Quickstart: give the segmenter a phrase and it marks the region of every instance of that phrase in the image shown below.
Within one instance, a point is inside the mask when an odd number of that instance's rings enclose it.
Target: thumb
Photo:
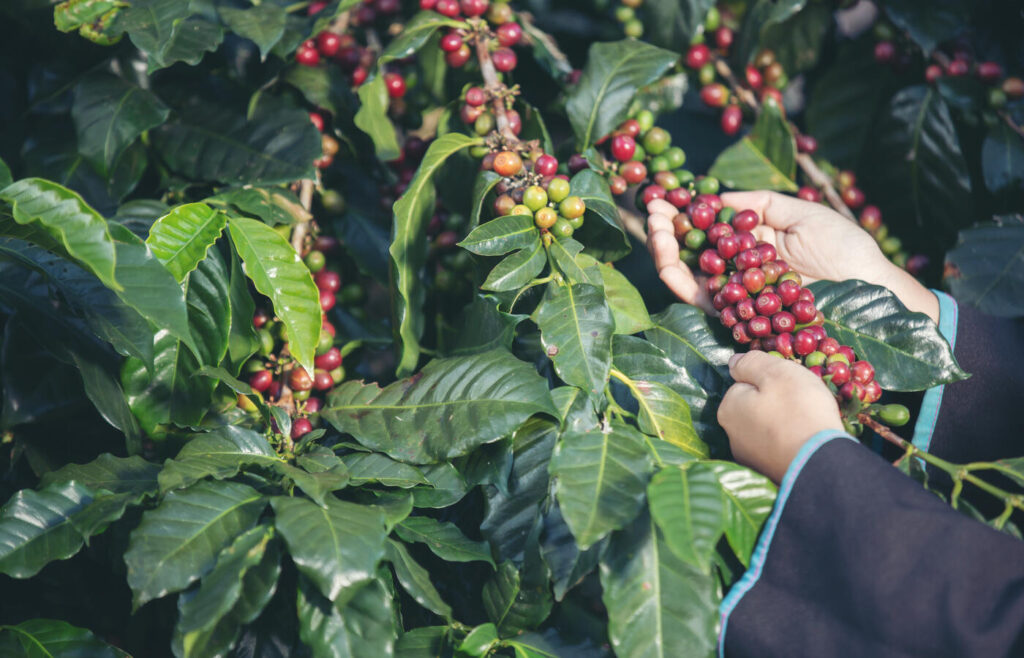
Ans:
[[[773,372],[783,365],[784,361],[763,351],[752,351],[745,353],[737,354],[730,358],[729,364],[730,374],[736,382],[750,384],[759,389],[763,387],[773,377]]]

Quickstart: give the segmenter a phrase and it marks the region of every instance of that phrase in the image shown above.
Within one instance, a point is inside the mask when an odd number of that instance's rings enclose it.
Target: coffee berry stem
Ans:
[[[498,92],[505,90],[506,86],[500,81],[490,53],[490,37],[483,33],[479,33],[476,39],[476,49],[482,77],[484,81],[484,88],[492,98],[492,109],[495,115],[497,131],[505,141],[507,146],[519,143],[519,139],[512,130],[506,111],[504,95]]]
[[[304,255],[306,250],[306,239],[309,234],[311,215],[306,215],[308,216],[296,224],[293,230],[291,238],[291,244],[300,257]],[[312,201],[315,184],[313,180],[305,179],[300,182],[300,191],[299,196],[302,207],[309,213],[312,207]]]
[[[965,481],[1003,501],[1007,508],[1015,508],[1024,510],[1024,496],[1010,493],[985,481],[973,474],[970,470],[999,469],[995,465],[985,462],[962,465],[949,462],[918,448],[866,413],[861,412],[857,416],[858,422],[871,429],[888,442],[901,448],[905,451],[903,459],[910,457],[919,457],[925,462],[947,473],[954,481],[954,489],[958,494]],[[1004,511],[1005,518],[1010,516]]]

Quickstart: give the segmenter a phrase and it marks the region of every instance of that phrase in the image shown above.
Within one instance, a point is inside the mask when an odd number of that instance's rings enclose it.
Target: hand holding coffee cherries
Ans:
[[[858,279],[889,288],[909,310],[926,313],[934,321],[938,321],[938,302],[936,297],[909,274],[889,261],[869,234],[834,211],[821,205],[773,192],[730,192],[720,196],[723,205],[737,210],[752,209],[764,220],[751,230],[757,240],[774,245],[780,258],[801,274],[806,284],[819,279],[834,280]],[[648,246],[662,280],[680,299],[714,313],[710,297],[694,272],[680,258],[679,235],[686,222],[679,217],[679,210],[664,200],[654,200],[648,206]]]

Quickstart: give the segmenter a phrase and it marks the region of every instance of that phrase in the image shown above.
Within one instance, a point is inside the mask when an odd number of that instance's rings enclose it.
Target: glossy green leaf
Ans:
[[[247,281],[237,254],[232,250],[230,256],[229,295],[231,318],[228,339],[228,352],[233,374],[238,374],[245,361],[259,349],[259,340],[252,322],[255,310],[255,304],[249,292]]]
[[[425,544],[435,555],[449,562],[462,562],[483,561],[495,566],[486,542],[470,540],[453,523],[441,522],[426,516],[414,516],[405,519],[396,526],[396,532],[399,537],[408,542],[419,542]]]
[[[212,112],[205,121],[198,117],[193,122],[171,121],[153,133],[153,144],[171,169],[190,179],[244,185],[289,183],[296,180],[313,177],[313,161],[322,155],[320,135],[310,121],[306,112],[297,110],[285,110],[267,113],[248,122],[239,117]]]
[[[393,60],[406,58],[415,55],[427,42],[436,31],[443,27],[455,28],[466,27],[464,22],[447,18],[433,11],[421,11],[404,24],[402,31],[388,44],[379,57],[378,63],[379,67]]]
[[[216,49],[223,38],[223,29],[218,25],[194,16],[195,9],[176,0],[134,0],[129,8],[123,11],[118,27],[126,31],[134,44],[147,55],[148,72],[152,73],[180,61],[192,65],[198,64],[206,53]]]
[[[0,157],[0,190],[10,185],[13,181],[10,169],[4,160]]]
[[[482,170],[478,173],[474,185],[469,226],[472,230],[480,224],[482,215],[490,214],[490,208],[485,214],[484,204],[489,194],[502,179],[501,175],[489,170]]]
[[[699,462],[691,462],[680,467],[669,467],[661,470],[653,477],[648,487],[648,498],[651,515],[660,529],[665,542],[676,555],[691,565],[703,570],[708,569],[716,545],[724,530],[725,520],[725,502],[722,489],[714,472]]]
[[[568,525],[566,524],[559,508],[556,504],[544,515],[540,549],[544,562],[551,573],[552,590],[556,601],[562,601],[569,589],[580,583],[596,567],[600,553],[606,544],[603,540],[585,550],[580,550]]]
[[[400,635],[395,646],[395,658],[423,658],[428,656],[432,658],[442,656],[448,645],[448,635],[450,631],[449,626],[431,626],[412,629]]]
[[[1024,190],[1024,138],[1004,123],[1000,123],[990,130],[983,143],[982,150],[982,165],[986,187],[994,194]]]
[[[87,629],[77,627],[59,620],[37,618],[29,620],[14,626],[0,626],[0,638],[7,636],[14,640],[21,649],[25,658],[40,658],[81,656],[91,658],[128,658],[128,654],[115,647],[106,644]]]
[[[653,82],[666,72],[679,58],[678,53],[633,40],[594,43],[589,49],[585,67],[579,81],[569,94],[566,109],[576,140],[578,150],[583,150],[614,129],[624,119],[636,89]]]
[[[718,604],[722,596],[709,572],[691,566],[675,555],[649,515],[643,512],[630,527],[614,535],[601,560],[602,599],[608,611],[608,632],[616,655],[676,658],[683,647],[687,656],[713,656],[717,641]]]
[[[54,23],[56,28],[64,33],[80,29],[84,25],[90,24],[99,20],[109,12],[125,5],[121,0],[74,0],[70,2],[64,2],[54,8]]]
[[[302,366],[312,370],[315,349],[318,342],[321,327],[319,293],[305,264],[287,241],[279,234],[261,222],[241,217],[233,217],[229,224],[229,230],[236,250],[244,265],[246,274],[252,281],[258,291],[272,300],[275,313],[287,329],[291,353]]]
[[[981,226],[961,231],[957,246],[946,255],[947,267],[952,266],[952,274],[947,276],[947,282],[953,295],[957,300],[970,304],[991,315],[1010,317],[1024,315],[1024,223],[1007,218],[995,218],[1006,222],[1002,224]]]
[[[375,384],[364,385],[353,381],[344,383],[329,393],[326,409],[320,414],[340,431],[352,434],[363,445],[403,461],[426,464],[465,454],[482,444],[499,440],[533,414],[541,413],[555,414],[546,381],[539,376],[531,365],[521,361],[505,350],[494,350],[475,355],[434,360],[413,378],[398,381],[382,389]]]
[[[476,353],[499,348],[510,349],[515,338],[516,328],[527,316],[502,312],[498,307],[499,303],[494,297],[477,295],[455,320],[456,325],[452,332],[453,338],[452,345],[445,350],[446,354],[452,356]]]
[[[601,395],[608,380],[611,361],[611,340],[614,329],[614,319],[600,288],[584,283],[566,285],[553,282],[548,287],[544,299],[537,311],[537,323],[541,331],[541,341],[546,353],[553,363],[556,371],[565,382],[583,389],[592,395]]]
[[[258,526],[241,534],[228,546],[221,551],[212,570],[203,576],[198,588],[181,596],[178,603],[179,616],[175,632],[183,637],[185,648],[190,645],[190,635],[210,629],[232,610],[242,594],[244,578],[249,569],[257,566],[263,558],[272,534],[268,526]]]
[[[154,256],[167,268],[179,283],[206,257],[207,252],[220,236],[228,220],[227,215],[202,203],[192,203],[178,206],[157,220],[150,229],[146,242]]]
[[[337,605],[343,605],[372,579],[377,565],[384,556],[386,535],[385,516],[381,508],[345,502],[329,496],[325,508],[300,498],[276,497],[272,501],[277,529],[285,539],[292,557],[300,571],[315,584],[323,594]]]
[[[302,206],[297,196],[288,189],[272,186],[257,187],[253,186],[245,186],[224,191],[205,200],[212,205],[230,205],[247,215],[260,219],[271,227],[283,224],[288,225],[311,220],[313,215]]]
[[[809,286],[815,295],[817,308],[825,314],[825,330],[842,344],[851,346],[859,359],[869,360],[876,369],[876,379],[883,389],[899,391],[925,390],[937,385],[961,380],[969,376],[958,366],[948,341],[940,334],[937,325],[922,313],[910,313],[891,291],[855,280],[836,283],[820,281]]]
[[[470,656],[476,657],[488,655],[498,642],[498,634],[497,627],[492,623],[485,623],[477,626],[471,629],[458,645],[457,649],[461,653]]]
[[[140,498],[144,495],[155,493],[157,489],[157,477],[160,467],[137,456],[120,457],[105,453],[90,462],[83,464],[69,463],[58,469],[44,474],[39,484],[44,487],[54,483],[75,481],[93,490],[104,490],[116,493],[128,493]]]
[[[452,620],[452,611],[450,606],[445,602],[432,583],[428,572],[412,558],[407,549],[399,542],[389,539],[387,543],[386,559],[391,563],[398,581],[409,595],[421,606],[439,616],[448,620]]]
[[[196,436],[185,444],[174,459],[165,461],[158,477],[161,492],[188,487],[198,481],[208,477],[220,480],[232,477],[245,467],[254,466],[273,468],[283,462],[272,449],[264,436],[254,431],[235,426],[225,426],[214,431]]]
[[[300,638],[312,651],[313,658],[361,658],[365,656],[379,656],[384,657],[393,655],[397,631],[392,610],[393,602],[392,596],[381,582],[375,579],[355,593],[351,601],[342,607],[337,607],[318,593],[308,579],[302,578],[299,584],[297,602]]]
[[[108,228],[107,222],[76,193],[53,182],[37,178],[29,178],[17,181],[0,191],[0,199],[11,204],[11,215],[18,224],[24,225],[35,224],[52,240],[58,244],[77,262],[94,274],[106,285],[114,290],[120,290],[121,286],[115,279],[116,248]],[[45,249],[49,244],[41,244]]]
[[[807,0],[756,0],[749,9],[735,40],[734,49],[735,61],[744,65],[750,61],[759,49],[762,40],[771,27],[781,24],[789,19],[802,10],[807,4]]]
[[[713,323],[704,312],[694,306],[682,304],[674,304],[652,318],[656,326],[644,333],[647,339],[662,350],[672,362],[684,368],[709,393],[724,394],[725,389],[731,384],[727,367],[728,359],[735,353],[729,336],[717,322]]]
[[[413,490],[414,504],[416,508],[430,508],[439,509],[449,507],[460,501],[469,492],[470,486],[460,472],[449,461],[421,466],[420,470],[428,481],[428,487],[418,487]]]
[[[528,215],[509,215],[492,220],[478,226],[457,245],[475,254],[485,256],[498,256],[506,254],[514,250],[528,248],[538,242],[538,231],[535,225],[533,216]]]
[[[708,175],[716,177],[725,185],[732,188],[745,190],[766,189],[795,192],[798,188],[795,182],[796,166],[796,149],[793,135],[788,123],[775,104],[765,104],[751,133],[720,153],[709,170]]]
[[[970,203],[971,184],[965,159],[961,149],[956,128],[947,104],[936,89],[922,84],[904,88],[894,96],[876,124],[870,140],[868,155],[874,165],[863,172],[865,192],[877,200],[892,231],[913,231],[922,240],[944,250],[953,242],[957,231],[970,225],[974,218]]]
[[[584,253],[577,257],[577,262],[586,267],[594,266],[598,267],[607,303],[612,313],[615,324],[614,333],[624,335],[635,334],[654,327],[640,293],[628,278],[609,264],[599,263],[593,260]]]
[[[74,481],[53,483],[39,491],[24,489],[16,493],[0,511],[0,572],[15,578],[30,578],[50,562],[67,559],[78,552],[85,539],[75,525],[75,517],[83,515],[97,497],[96,493],[84,485]]]
[[[531,46],[534,59],[548,74],[556,83],[563,84],[567,81],[572,72],[572,66],[566,56],[559,48],[557,43],[553,37],[536,26],[532,20],[524,20],[520,17],[524,34],[528,37],[527,43]]]
[[[649,435],[677,446],[693,456],[700,457],[708,457],[708,447],[698,436],[692,421],[689,407],[683,397],[667,385],[660,382],[635,379],[625,383],[639,406],[638,424],[641,431]]]
[[[962,32],[970,23],[972,4],[969,0],[938,0],[922,5],[912,0],[884,0],[881,4],[887,16],[901,31],[905,31],[910,38],[919,45],[926,54],[930,54],[940,43],[951,40]]]
[[[485,610],[495,626],[499,635],[506,637],[516,635],[522,631],[535,628],[547,618],[553,606],[552,598],[546,581],[542,584],[524,582],[524,576],[512,562],[503,562],[497,571],[484,586],[482,596]]]
[[[817,64],[827,35],[832,26],[834,8],[822,3],[810,2],[790,18],[780,23],[771,22],[763,28],[759,46],[772,50],[790,78],[809,70]]]
[[[693,466],[714,471],[724,496],[725,506],[725,533],[729,544],[736,556],[744,566],[749,566],[752,554],[763,525],[772,511],[778,488],[766,477],[747,468],[731,462],[717,461],[707,461]]]
[[[569,431],[561,436],[550,461],[550,472],[557,482],[556,493],[562,513],[580,547],[585,549],[613,531],[623,527],[634,518],[643,501],[651,464],[643,435],[631,427],[621,423],[614,423],[607,427],[583,432]]]
[[[170,110],[156,95],[125,80],[109,74],[93,74],[83,79],[76,87],[72,116],[77,130],[79,151],[98,167],[101,173],[109,175],[125,148],[146,131],[162,124],[168,117]]]
[[[423,331],[422,307],[425,293],[419,276],[426,263],[427,252],[426,227],[435,209],[436,195],[433,178],[449,157],[469,147],[480,143],[480,139],[470,138],[460,134],[451,133],[438,138],[432,142],[405,194],[395,203],[392,241],[389,251],[394,277],[392,301],[400,350],[397,370],[400,376],[411,374],[417,367],[420,354],[419,339]]]
[[[644,4],[644,11],[640,12],[644,23],[644,33],[645,39],[656,45],[666,48],[675,49],[684,48],[697,34],[709,9],[714,5],[713,0],[656,0]]]
[[[124,554],[128,583],[134,592],[133,602],[135,609],[151,600],[185,588],[214,566],[218,554],[240,534],[251,527],[263,511],[267,501],[260,493],[247,485],[227,482],[201,482],[187,489],[168,493],[158,507],[145,513],[140,524],[133,531],[128,549]]]
[[[628,254],[632,248],[620,223],[619,210],[613,197],[605,177],[590,169],[584,169],[573,176],[571,180],[571,193],[584,201],[586,206],[585,222],[581,228],[573,235],[586,246],[586,253],[605,261],[614,261]]]
[[[254,42],[260,50],[261,59],[265,60],[270,51],[280,40],[284,35],[286,24],[287,14],[284,8],[270,3],[266,3],[244,9],[239,9],[228,7],[218,7],[218,13],[228,28],[235,33]]]
[[[430,483],[417,467],[394,460],[386,455],[374,452],[355,452],[343,457],[343,461],[349,472],[351,482],[353,486],[374,482],[390,487],[409,488]]]
[[[354,118],[355,125],[373,140],[377,158],[383,161],[390,161],[398,158],[401,153],[394,126],[389,119],[387,112],[390,101],[383,75],[377,75],[360,86],[357,93],[360,101],[360,107]]]
[[[528,284],[542,272],[547,262],[546,252],[538,236],[534,234],[534,244],[505,258],[493,268],[482,285],[481,289],[499,292],[517,290]]]

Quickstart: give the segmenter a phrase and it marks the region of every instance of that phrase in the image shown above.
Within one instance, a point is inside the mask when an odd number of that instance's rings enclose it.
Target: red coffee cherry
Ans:
[[[340,48],[341,42],[340,36],[334,33],[325,31],[316,36],[316,45],[320,54],[326,57],[332,57],[336,55]]]
[[[264,369],[256,372],[251,375],[249,379],[249,385],[254,391],[263,392],[267,390],[273,381],[273,374],[268,370]]]
[[[447,64],[453,68],[459,68],[467,63],[471,56],[471,51],[468,45],[463,43],[454,51],[446,53],[445,57]]]
[[[735,305],[736,311],[739,318],[744,321],[748,321],[749,320],[757,315],[756,309],[754,304],[754,300],[748,297],[739,301]]]
[[[794,350],[793,346],[794,342],[792,333],[780,333],[775,339],[775,349],[786,358],[790,358],[794,356]],[[789,315],[782,312],[772,317],[774,331],[778,318],[783,315]]]
[[[738,323],[739,321],[735,308],[731,307],[726,307],[721,310],[719,319],[723,326],[730,329]]]
[[[319,64],[320,60],[320,52],[312,45],[308,45],[313,43],[310,40],[298,48],[295,55],[296,62],[301,65],[308,66],[315,66]]]
[[[452,18],[459,15],[460,11],[460,8],[458,0],[437,0],[434,10],[447,17]]]
[[[456,30],[451,30],[443,35],[440,41],[440,48],[447,53],[450,53],[458,50],[463,44],[463,39]]]
[[[537,158],[534,164],[534,171],[543,176],[553,176],[557,173],[558,161],[555,157],[545,154]]]
[[[691,202],[691,198],[689,190],[683,187],[677,187],[667,192],[666,199],[677,208],[683,208],[688,206]]]
[[[489,3],[488,0],[461,0],[460,7],[463,14],[468,17],[473,17],[482,15],[487,11]]]
[[[747,344],[751,342],[752,338],[747,326],[747,322],[741,321],[735,324],[732,328],[733,340],[740,344]]]
[[[312,389],[313,385],[313,378],[302,368],[297,368],[290,370],[288,382],[290,388],[295,391],[307,391]]]
[[[817,141],[813,136],[801,134],[796,136],[796,145],[799,152],[804,153],[812,154],[816,151],[818,146]]]
[[[740,241],[735,235],[725,235],[720,237],[716,245],[719,255],[727,260],[734,258],[740,252]],[[714,225],[719,227],[719,224]]]
[[[873,234],[877,230],[882,226],[882,217],[880,209],[874,205],[867,205],[863,207],[859,216],[859,222],[862,228]]]
[[[633,137],[626,135],[620,135],[612,138],[611,149],[611,153],[614,158],[620,162],[627,162],[631,160],[636,150],[636,142]]]
[[[732,282],[728,282],[723,286],[722,291],[723,298],[730,304],[736,304],[744,299],[748,298],[748,291],[743,285]]]
[[[767,318],[759,315],[748,321],[747,326],[749,332],[751,336],[760,338],[768,336],[771,332],[771,321]]]
[[[327,290],[333,292],[340,290],[341,284],[341,278],[339,274],[333,271],[324,269],[317,272],[314,276],[314,282],[320,290]]]
[[[308,419],[304,418],[298,418],[293,421],[290,435],[293,440],[297,440],[299,439],[313,430],[312,425]]]
[[[749,209],[740,211],[733,217],[732,226],[738,231],[751,232],[759,223],[759,215],[754,211]]]
[[[518,23],[512,22],[507,22],[499,26],[496,31],[496,34],[499,44],[506,47],[510,47],[519,43],[522,37],[522,28]]]
[[[697,203],[691,207],[690,212],[691,221],[696,228],[703,230],[707,230],[714,224],[716,215],[715,211],[710,205],[702,203]]]
[[[851,367],[852,376],[854,380],[863,384],[867,384],[874,379],[875,371],[873,367],[869,362],[861,360],[853,363]]]
[[[690,47],[685,59],[686,65],[692,69],[699,69],[710,60],[710,49],[704,44],[697,44]]]
[[[643,162],[636,161],[626,162],[620,169],[621,176],[629,183],[634,184],[640,183],[647,178],[647,169]]]
[[[781,311],[782,304],[781,299],[776,293],[770,292],[763,292],[756,298],[755,306],[759,314],[770,317]],[[753,272],[756,270],[748,270],[748,272]]]
[[[700,268],[705,272],[712,275],[719,275],[724,273],[726,268],[726,261],[713,250],[707,249],[700,254],[699,261]]]
[[[1003,76],[1003,72],[1002,68],[998,63],[989,61],[979,62],[977,66],[977,76],[983,81],[991,84],[999,81]]]
[[[763,85],[763,77],[760,71],[756,67],[747,65],[745,72],[745,77],[749,86],[756,91],[759,91]]]
[[[865,204],[865,197],[863,192],[857,187],[850,186],[841,191],[841,196],[844,203],[853,210],[856,210]]]
[[[404,96],[406,92],[406,83],[404,77],[396,73],[387,73],[384,77],[385,83],[389,97],[392,98],[400,98]]]
[[[928,83],[934,83],[944,75],[942,67],[936,64],[931,64],[926,67],[925,72],[925,78]]]
[[[795,329],[796,321],[792,313],[785,311],[780,311],[771,316],[773,331],[778,334],[791,334]]]
[[[851,375],[849,366],[846,364],[838,361],[827,364],[825,368],[825,372],[827,376],[831,376],[831,382],[837,386],[841,386],[850,381],[850,377]]]
[[[889,41],[881,41],[876,43],[874,49],[874,58],[877,63],[887,63],[892,61],[896,53],[895,45]]]
[[[804,200],[814,202],[820,202],[821,196],[819,192],[814,187],[804,186],[797,191],[797,197]]]
[[[794,334],[794,352],[801,356],[805,356],[814,351],[818,341],[812,333],[806,329],[802,329]]]
[[[516,68],[517,62],[517,58],[514,51],[506,47],[502,47],[494,51],[491,56],[495,69],[502,72],[509,72]]]
[[[328,371],[333,370],[342,364],[343,360],[340,351],[337,347],[332,347],[329,351],[319,356],[315,357],[314,364],[316,368],[322,369]]]
[[[742,278],[743,285],[746,290],[752,294],[760,293],[765,285],[765,276],[763,271],[758,267],[753,267],[743,271]]]
[[[714,107],[723,107],[729,99],[729,93],[725,86],[719,83],[713,83],[703,87],[700,92],[701,99],[709,106]]]
[[[727,135],[732,136],[738,133],[742,127],[743,114],[741,108],[737,105],[728,105],[723,111],[721,118],[721,125],[723,132]]]

